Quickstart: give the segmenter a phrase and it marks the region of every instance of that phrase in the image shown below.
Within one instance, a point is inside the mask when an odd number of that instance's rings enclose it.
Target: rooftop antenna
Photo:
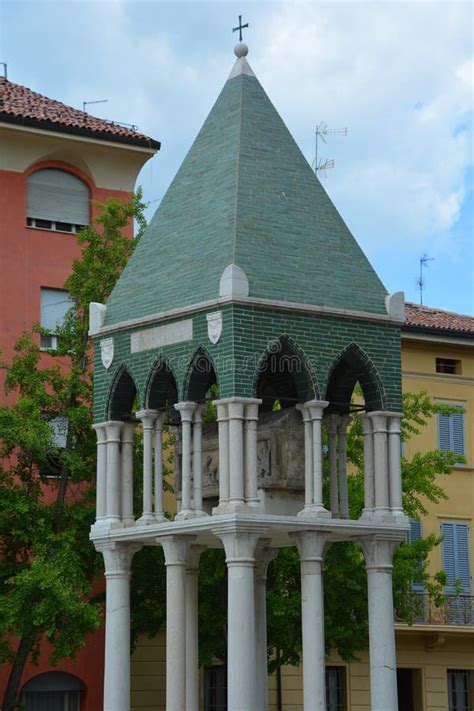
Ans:
[[[425,283],[423,277],[423,268],[428,268],[428,262],[432,261],[436,258],[431,258],[425,253],[419,258],[420,270],[419,275],[418,284],[420,291],[420,305],[423,305],[423,288]]]
[[[4,78],[7,79],[8,79],[7,74],[7,69],[8,65],[7,62],[0,62],[0,65],[3,66]]]
[[[105,100],[84,101],[83,102],[83,112],[86,112],[86,106],[92,104],[106,103],[109,101],[105,99]]]
[[[326,143],[326,137],[330,135],[335,136],[343,137],[347,136],[348,129],[346,127],[335,129],[329,129],[325,122],[321,122],[316,128],[315,133],[315,149],[314,170],[316,175],[321,171],[326,175],[326,170],[334,168],[336,162],[332,159],[320,160],[318,157],[319,139]]]

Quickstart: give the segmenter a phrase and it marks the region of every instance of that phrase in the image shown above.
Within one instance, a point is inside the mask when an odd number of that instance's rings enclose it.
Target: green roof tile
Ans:
[[[225,268],[233,262],[244,271],[249,280],[249,296],[290,301],[385,314],[385,289],[245,60],[239,59],[236,66],[245,71],[229,78],[110,297],[107,310],[107,325],[219,297],[219,280]]]

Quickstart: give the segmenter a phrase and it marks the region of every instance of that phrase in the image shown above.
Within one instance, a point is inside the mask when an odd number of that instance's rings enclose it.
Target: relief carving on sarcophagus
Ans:
[[[293,407],[269,413],[260,413],[257,434],[257,471],[259,495],[267,500],[278,495],[278,491],[283,491],[300,501],[304,490],[304,435],[301,416]],[[204,501],[217,500],[219,495],[219,459],[218,426],[216,422],[203,424],[202,439],[202,488]],[[181,443],[179,432],[175,439],[175,485],[178,495],[181,489]]]

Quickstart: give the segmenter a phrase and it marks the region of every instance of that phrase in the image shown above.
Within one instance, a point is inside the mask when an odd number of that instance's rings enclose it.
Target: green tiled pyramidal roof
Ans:
[[[237,61],[217,100],[136,249],[109,298],[105,324],[109,325],[218,298],[220,278],[226,267],[234,263],[246,274],[249,284],[248,297],[289,301],[376,313],[386,313],[384,302],[386,291],[252,71],[242,55]]]

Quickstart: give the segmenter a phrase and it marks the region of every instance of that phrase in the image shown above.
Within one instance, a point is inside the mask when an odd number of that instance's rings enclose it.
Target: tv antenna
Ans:
[[[328,169],[334,168],[336,162],[332,159],[323,160],[318,158],[319,140],[320,138],[326,145],[327,141],[327,136],[336,136],[343,137],[347,136],[348,129],[346,127],[335,129],[329,129],[325,121],[316,126],[315,135],[315,157],[313,166],[316,175],[321,171],[325,174]]]
[[[109,101],[105,99],[105,100],[84,101],[83,102],[83,112],[86,112],[86,106],[92,104],[106,103]]]
[[[435,258],[430,258],[427,254],[423,254],[419,260],[420,269],[419,273],[418,284],[420,292],[420,305],[423,305],[423,288],[425,284],[423,276],[423,268],[427,268],[430,261],[434,261]]]

